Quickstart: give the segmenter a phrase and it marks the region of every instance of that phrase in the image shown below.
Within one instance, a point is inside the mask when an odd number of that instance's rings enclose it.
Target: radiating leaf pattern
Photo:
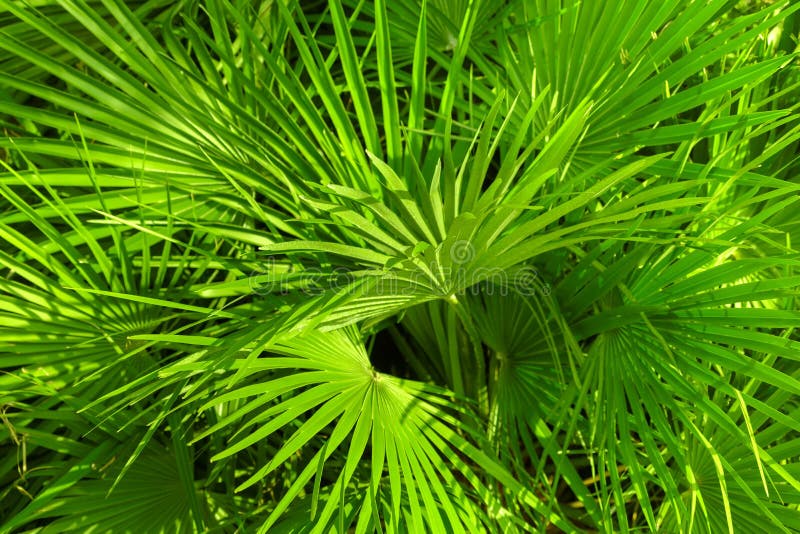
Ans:
[[[800,3],[784,0],[385,1],[207,0],[124,2],[117,0],[0,0],[0,446],[0,532],[800,532],[800,347],[798,182],[800,135],[797,49]]]

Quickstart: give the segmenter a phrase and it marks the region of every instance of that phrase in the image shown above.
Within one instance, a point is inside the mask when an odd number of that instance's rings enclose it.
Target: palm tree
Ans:
[[[800,532],[800,314],[798,306],[800,219],[796,218],[800,90],[795,47],[800,5],[790,1],[518,1],[223,1],[0,0],[0,165],[0,266],[0,421],[1,532],[556,532]]]

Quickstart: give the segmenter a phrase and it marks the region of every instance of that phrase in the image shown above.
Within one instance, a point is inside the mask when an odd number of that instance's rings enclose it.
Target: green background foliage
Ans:
[[[242,1],[0,0],[0,532],[631,532],[800,532],[800,253],[800,156],[800,78],[797,59],[800,4],[786,0],[510,0]]]

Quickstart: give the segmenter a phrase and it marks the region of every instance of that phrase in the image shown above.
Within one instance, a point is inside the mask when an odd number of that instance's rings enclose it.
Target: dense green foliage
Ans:
[[[245,1],[0,0],[0,532],[359,532],[800,532],[800,252],[800,66],[797,59],[800,3],[787,0],[415,0]]]

